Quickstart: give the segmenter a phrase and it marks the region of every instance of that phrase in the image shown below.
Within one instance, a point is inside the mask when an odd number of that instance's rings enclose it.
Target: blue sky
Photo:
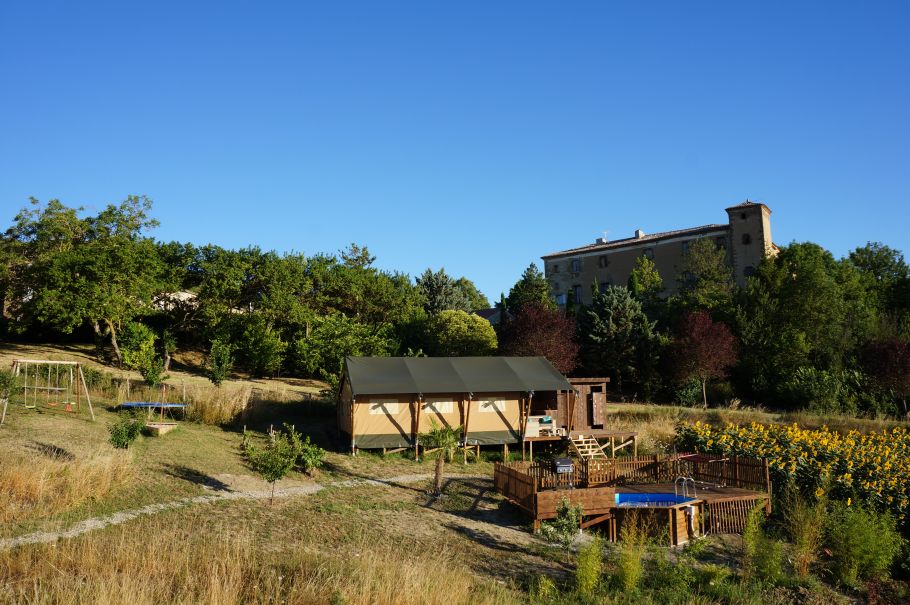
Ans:
[[[353,241],[368,245],[382,267],[416,274],[429,266],[469,277],[493,300],[542,254],[591,242],[605,230],[611,238],[725,221],[724,208],[748,198],[770,205],[775,242],[814,240],[841,255],[871,239],[910,252],[910,2],[656,3],[428,2],[234,3],[227,2],[55,3],[5,1],[0,8],[0,222],[5,225],[31,195],[95,209],[135,193],[154,199],[159,239],[317,253],[335,251]]]

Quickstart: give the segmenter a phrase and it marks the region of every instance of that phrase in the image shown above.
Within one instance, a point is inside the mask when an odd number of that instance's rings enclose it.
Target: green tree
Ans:
[[[444,463],[452,460],[460,445],[463,431],[462,427],[438,426],[435,421],[431,420],[432,429],[420,436],[420,442],[427,447],[436,448],[436,461],[434,479],[434,490],[436,494],[441,494],[443,490],[443,479]]]
[[[540,271],[536,264],[532,263],[523,273],[521,277],[510,290],[507,299],[507,305],[510,313],[518,313],[526,305],[532,304],[546,308],[555,308],[555,303],[551,295],[550,286],[545,277]]]
[[[455,283],[456,287],[460,289],[468,302],[466,311],[475,312],[484,309],[490,308],[490,303],[486,296],[481,292],[477,288],[473,282],[465,277],[460,277]]]
[[[428,268],[421,276],[416,279],[417,288],[422,294],[425,301],[424,308],[428,314],[434,315],[447,310],[471,311],[471,304],[465,289],[446,273],[444,267],[435,272]]]
[[[123,361],[117,338],[119,326],[151,310],[154,295],[160,291],[163,267],[153,240],[143,234],[158,224],[148,216],[152,202],[146,197],[130,196],[119,205],[109,205],[96,216],[79,218],[80,209],[68,208],[55,199],[43,206],[36,200],[32,200],[33,209],[20,211],[7,235],[22,262],[15,265],[12,281],[14,312],[25,323],[36,320],[48,324],[64,333],[69,333],[83,324],[90,325],[98,337],[109,341],[118,365]]]
[[[251,374],[258,377],[275,374],[280,369],[286,347],[286,343],[281,338],[278,332],[265,319],[258,315],[249,315],[243,322],[244,327],[238,348]]]
[[[233,367],[233,352],[234,348],[230,342],[220,339],[216,339],[211,342],[207,365],[209,378],[214,385],[219,386],[228,378]]]
[[[628,281],[628,288],[631,294],[645,306],[654,304],[658,300],[660,295],[664,288],[662,279],[653,261],[642,254],[636,260]]]
[[[595,292],[591,306],[585,309],[582,314],[583,354],[587,371],[606,373],[614,378],[617,388],[621,391],[624,378],[638,376],[640,351],[654,339],[654,324],[650,322],[641,307],[641,303],[634,299],[626,287],[610,286],[602,292]]]
[[[270,504],[273,503],[276,482],[286,476],[295,466],[300,455],[299,440],[295,440],[292,435],[279,431],[271,434],[270,439],[264,447],[259,447],[249,443],[245,444],[244,453],[252,469],[261,475],[263,479],[271,484]]]
[[[726,249],[716,245],[710,238],[699,238],[690,244],[683,263],[682,273],[679,279],[680,291],[679,295],[688,307],[709,310],[721,309],[731,306],[734,289],[734,282],[732,270],[726,260]]]
[[[289,353],[291,368],[297,372],[325,379],[331,377],[337,378],[340,374],[345,357],[350,356],[387,356],[392,354],[397,346],[392,336],[391,326],[385,325],[377,327],[370,326],[349,318],[339,312],[327,316],[314,318],[310,325],[309,333],[302,332],[293,340]]]
[[[497,338],[495,330],[489,322],[481,317],[461,311],[451,310],[445,310],[427,320],[426,325],[426,340],[429,354],[440,356],[480,356],[493,355],[497,348]]]
[[[163,359],[157,355],[156,346],[157,337],[153,330],[144,324],[137,322],[128,322],[124,327],[121,336],[121,349],[123,357],[123,366],[138,371],[149,386],[156,387],[166,379]]]

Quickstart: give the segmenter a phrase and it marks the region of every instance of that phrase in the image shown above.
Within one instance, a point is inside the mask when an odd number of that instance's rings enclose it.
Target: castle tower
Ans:
[[[763,203],[747,201],[743,203],[726,209],[728,216],[730,240],[729,244],[730,260],[733,270],[736,283],[741,287],[745,286],[747,277],[753,274],[764,257],[775,253],[776,249],[771,239],[770,218],[771,210]]]

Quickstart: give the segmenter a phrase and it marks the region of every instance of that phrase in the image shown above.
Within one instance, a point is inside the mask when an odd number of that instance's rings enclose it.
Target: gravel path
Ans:
[[[248,491],[218,491],[210,494],[184,498],[168,502],[148,505],[140,508],[120,511],[107,516],[88,519],[77,523],[64,530],[53,532],[40,531],[12,538],[0,539],[0,551],[23,545],[42,543],[49,543],[78,536],[110,526],[124,523],[140,516],[154,514],[187,506],[221,501],[265,499],[271,497],[271,490],[252,490]],[[276,489],[275,497],[309,496],[329,487],[349,488],[359,486],[393,486],[397,484],[415,483],[432,478],[431,474],[408,474],[378,479],[354,479],[325,484],[312,484]]]

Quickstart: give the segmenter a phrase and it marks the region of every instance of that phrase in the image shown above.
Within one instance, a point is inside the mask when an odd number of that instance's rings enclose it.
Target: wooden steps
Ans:
[[[571,438],[570,441],[572,448],[580,459],[595,459],[600,458],[607,459],[608,457],[601,446],[595,438],[589,436],[579,435]]]

